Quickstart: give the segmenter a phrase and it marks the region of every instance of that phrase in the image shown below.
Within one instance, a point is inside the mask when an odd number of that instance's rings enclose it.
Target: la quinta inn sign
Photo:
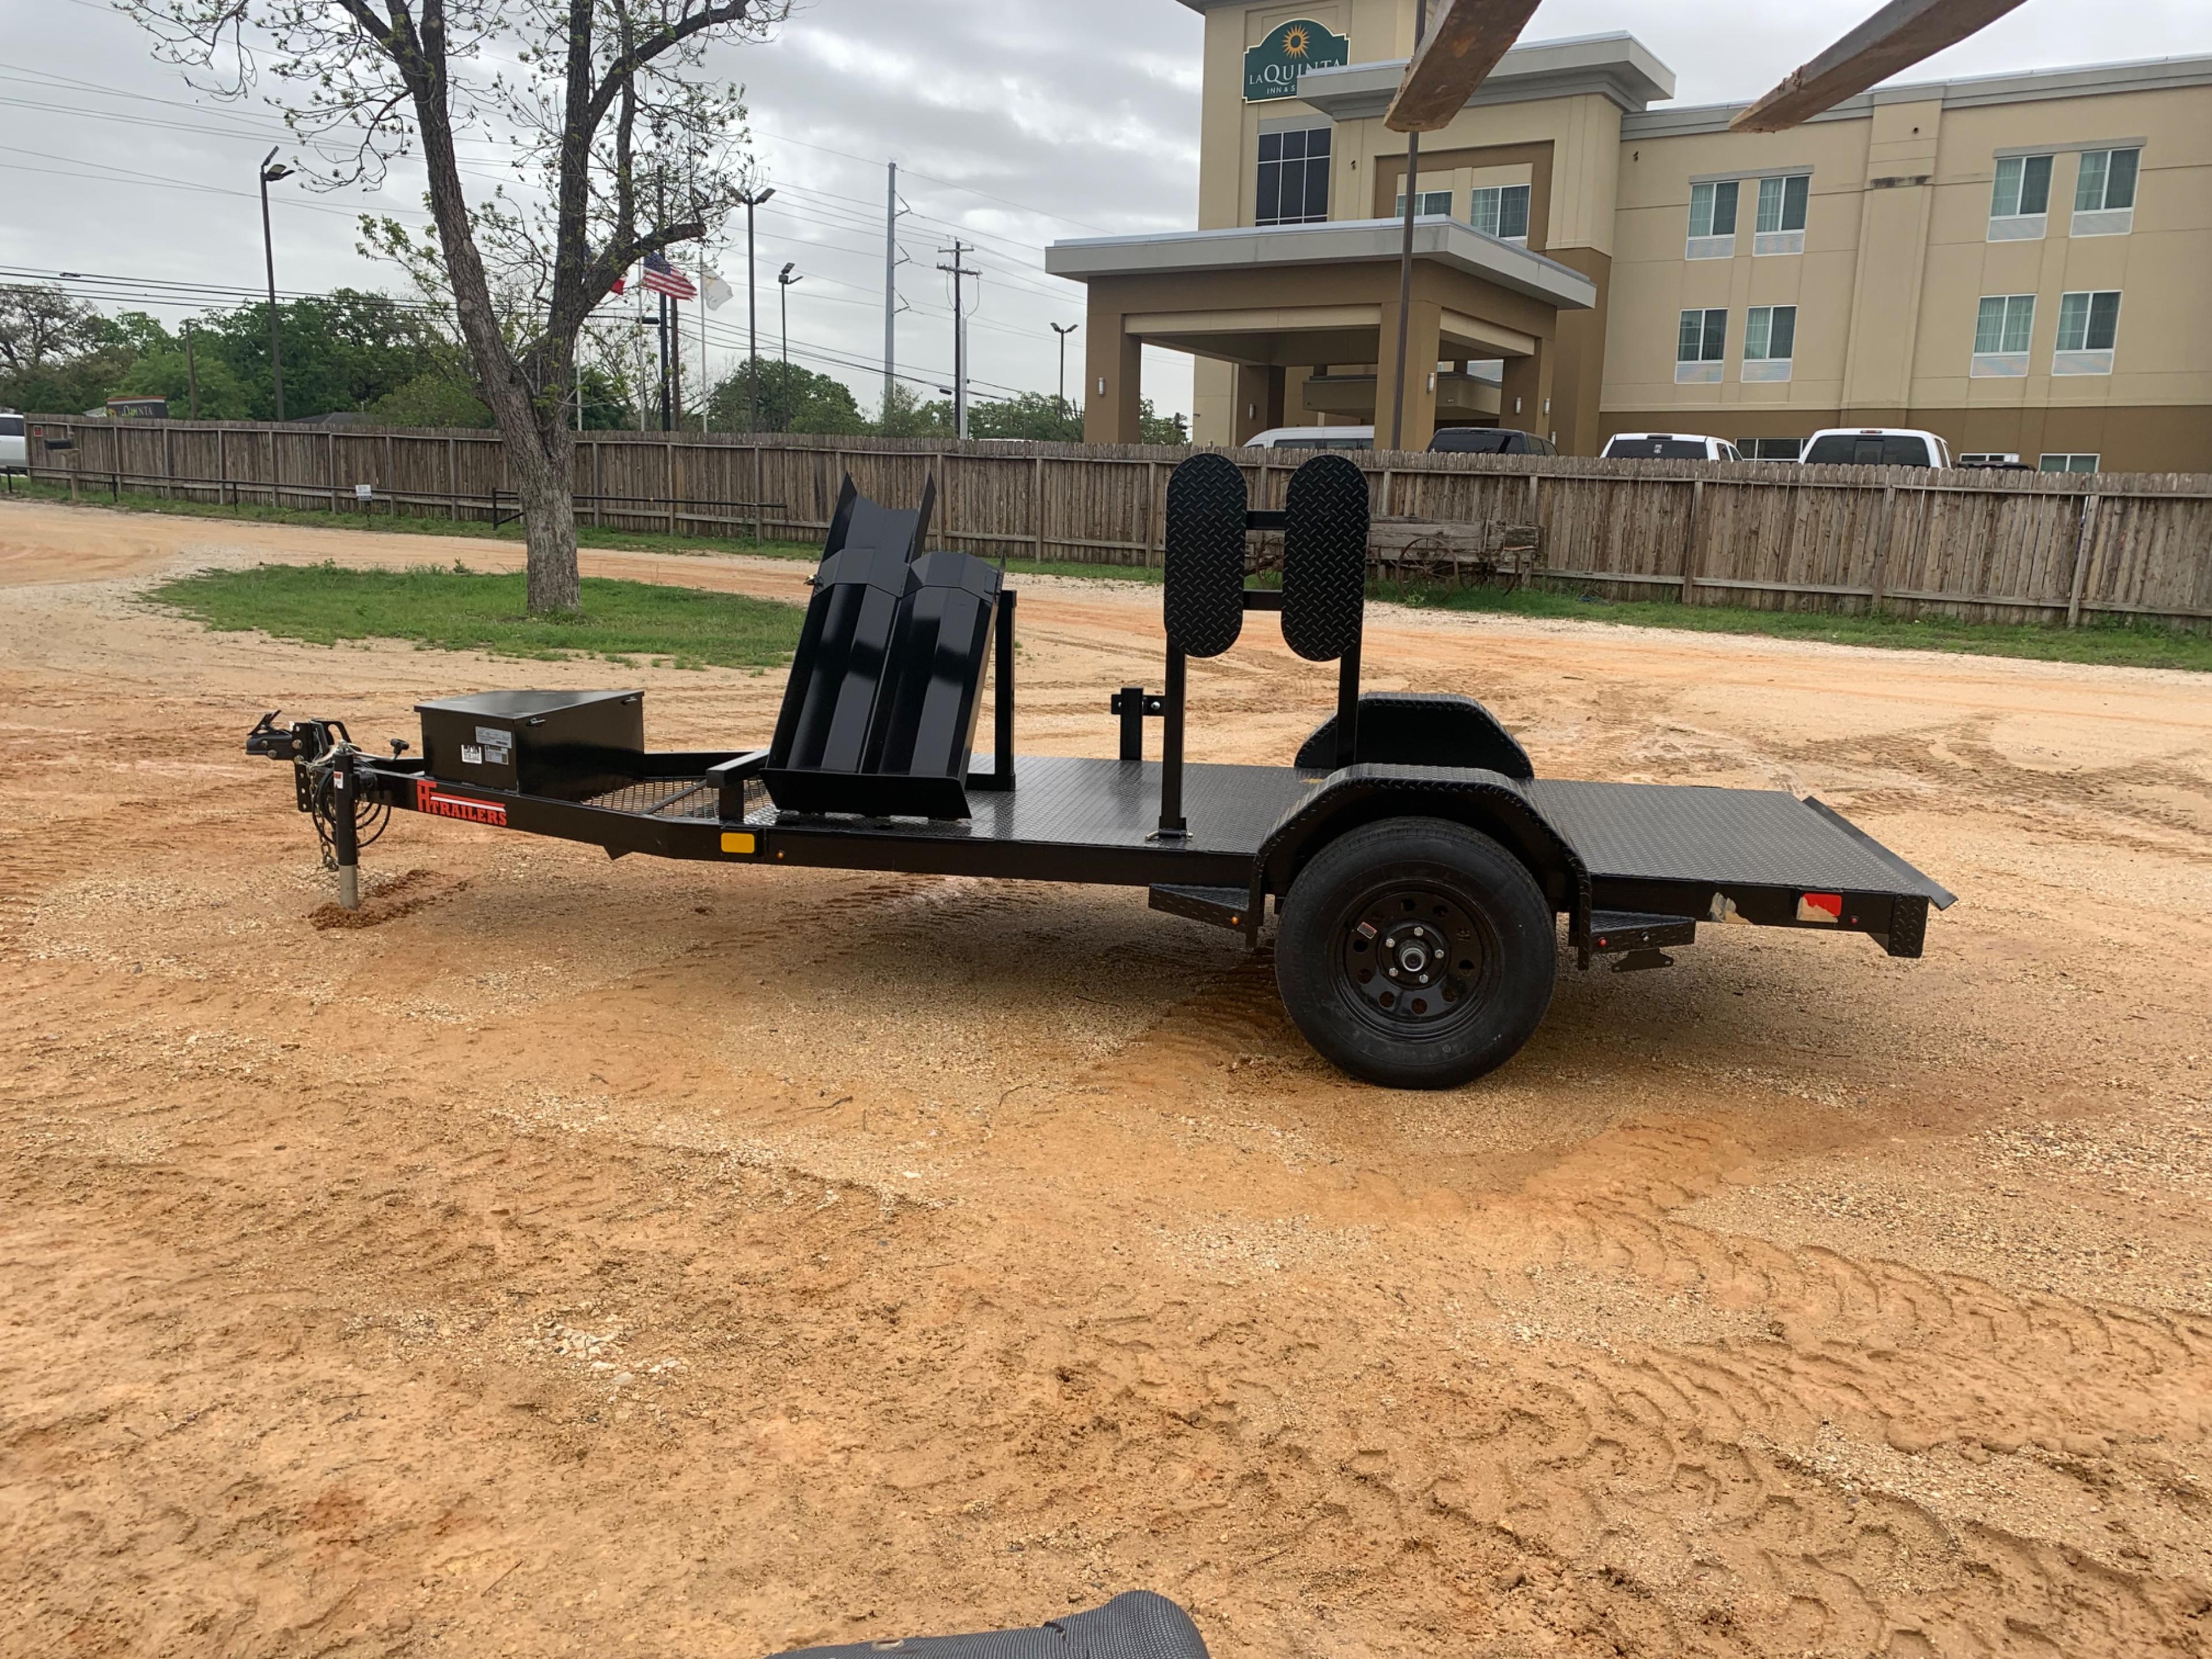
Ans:
[[[1298,75],[1309,70],[1343,66],[1350,62],[1349,40],[1310,20],[1293,20],[1281,24],[1246,52],[1244,62],[1244,99],[1248,103],[1295,97]]]

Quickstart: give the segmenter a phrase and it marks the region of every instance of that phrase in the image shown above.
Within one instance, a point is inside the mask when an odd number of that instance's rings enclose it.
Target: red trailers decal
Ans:
[[[416,810],[427,814],[500,828],[508,826],[505,806],[441,793],[437,783],[427,779],[417,781]]]

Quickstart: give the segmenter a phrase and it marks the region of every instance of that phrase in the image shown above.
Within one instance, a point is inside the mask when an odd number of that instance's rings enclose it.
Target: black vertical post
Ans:
[[[1360,684],[1360,645],[1357,641],[1340,660],[1340,678],[1335,765],[1340,769],[1357,763]]]
[[[359,854],[356,798],[357,787],[351,753],[340,753],[332,767],[331,804],[333,853],[338,872],[341,907],[348,911],[359,908],[358,864]]]
[[[1187,686],[1187,659],[1185,652],[1171,644],[1166,655],[1166,685],[1160,816],[1158,835],[1159,839],[1182,839],[1188,834],[1182,807],[1184,742]]]
[[[1015,672],[1016,591],[1002,590],[996,621],[996,697],[994,711],[994,788],[1009,793],[1015,788]]]
[[[1141,763],[1143,757],[1144,721],[1144,689],[1140,686],[1123,686],[1119,696],[1120,725],[1120,759],[1123,762]]]

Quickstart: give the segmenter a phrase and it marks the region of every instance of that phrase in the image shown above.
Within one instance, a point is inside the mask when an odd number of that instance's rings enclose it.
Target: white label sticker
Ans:
[[[512,739],[511,732],[501,728],[478,726],[476,732],[476,739],[478,744],[488,747],[502,748],[510,746]]]
[[[467,765],[480,765],[483,763],[483,750],[479,745],[464,744],[460,749],[462,763]]]

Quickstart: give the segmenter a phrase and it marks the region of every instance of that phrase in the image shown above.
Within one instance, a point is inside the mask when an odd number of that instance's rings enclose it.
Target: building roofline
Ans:
[[[1883,85],[1845,100],[1810,119],[1826,121],[1868,118],[1878,105],[1938,101],[1947,109],[2158,90],[2212,84],[2212,55],[2154,58]],[[1650,108],[1623,117],[1623,139],[1687,136],[1723,131],[1749,102]]]
[[[1510,49],[1468,102],[1469,107],[1581,94],[1605,95],[1626,111],[1635,112],[1675,95],[1674,73],[1632,33],[1615,31],[1522,43]],[[1364,63],[1305,71],[1298,79],[1296,98],[1337,121],[1380,117],[1395,94],[1408,59]]]
[[[1074,280],[1316,264],[1395,263],[1401,256],[1403,222],[1394,218],[1079,239],[1055,242],[1046,250],[1046,270]],[[1414,257],[1431,260],[1565,310],[1589,310],[1596,305],[1596,285],[1578,270],[1443,216],[1426,216],[1416,220]]]

